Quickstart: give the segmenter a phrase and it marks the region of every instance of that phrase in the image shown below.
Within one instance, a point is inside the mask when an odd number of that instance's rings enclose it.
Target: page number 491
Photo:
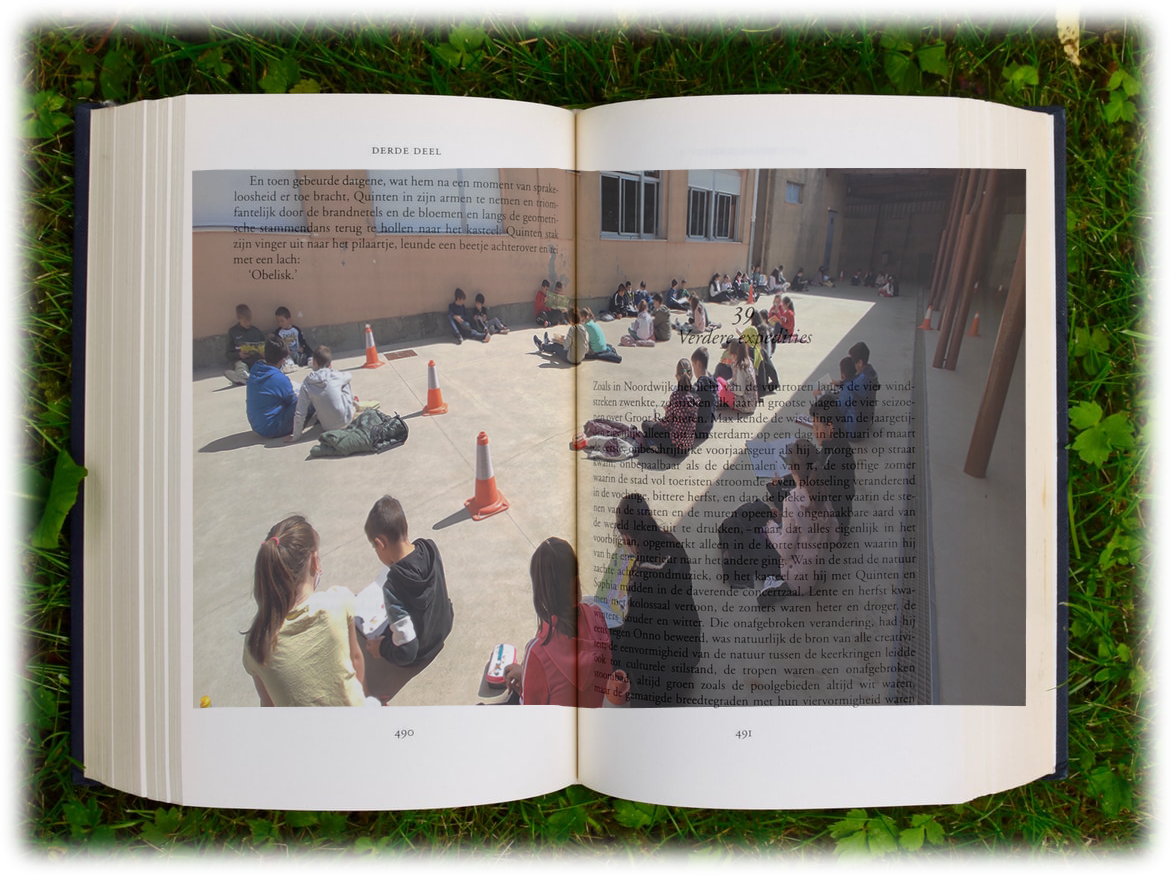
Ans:
[[[735,736],[738,740],[744,740],[752,737],[752,731],[748,729],[743,729],[736,731]]]

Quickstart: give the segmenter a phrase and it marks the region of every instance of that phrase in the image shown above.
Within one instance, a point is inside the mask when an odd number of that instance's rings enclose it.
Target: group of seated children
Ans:
[[[760,605],[773,604],[792,594],[808,595],[813,585],[811,569],[832,545],[848,534],[855,491],[853,452],[841,429],[845,418],[834,399],[824,396],[812,402],[809,414],[815,442],[800,438],[786,446],[784,460],[790,471],[783,479],[775,477],[767,487],[769,504],[759,500],[742,505],[719,527],[721,558],[733,587],[755,586],[756,577],[765,579],[757,598]]]
[[[826,397],[834,400],[841,410],[843,416],[841,430],[846,439],[856,442],[868,438],[876,401],[876,393],[880,387],[876,372],[869,362],[869,347],[863,342],[858,342],[849,348],[848,355],[839,362],[841,379],[833,382],[836,389],[824,393]],[[823,393],[819,390],[814,394],[820,398]]]
[[[567,335],[554,335],[551,339],[547,331],[543,340],[534,334],[533,339],[538,352],[545,355],[555,356],[568,363],[574,365],[585,359],[594,359],[621,364],[622,358],[612,345],[608,344],[593,312],[588,307],[570,307],[568,317],[571,324]]]
[[[223,374],[234,385],[246,385],[252,367],[263,359],[266,334],[251,323],[252,315],[249,307],[243,303],[236,307],[237,322],[228,329],[226,355],[229,367]],[[291,322],[291,314],[287,307],[281,306],[275,312],[277,327],[274,332],[285,344],[287,355],[282,368],[287,374],[308,363],[309,346],[301,330]]]
[[[568,320],[568,300],[564,292],[562,281],[557,281],[555,291],[550,291],[550,284],[548,280],[543,279],[535,297],[535,319],[538,325],[544,327],[555,325],[566,324]]]
[[[684,456],[698,443],[709,437],[715,421],[719,387],[715,379],[707,373],[709,355],[706,347],[700,346],[692,354],[690,359],[681,359],[677,362],[675,374],[676,386],[669,397],[662,417],[644,421],[641,427],[649,451],[657,451],[676,456]]]
[[[730,278],[726,273],[721,276],[719,272],[714,273],[709,283],[708,290],[709,301],[716,303],[725,303],[737,300],[749,300],[753,287],[752,278],[747,274],[737,270],[734,278]]]
[[[364,654],[357,640],[353,593],[344,586],[321,589],[322,567],[318,534],[302,516],[291,516],[274,525],[259,549],[254,566],[254,596],[258,609],[247,633],[243,657],[244,669],[252,676],[262,706],[382,706],[379,699],[368,694]],[[378,558],[388,567],[382,588],[389,624],[387,634],[366,640],[368,654],[402,666],[422,665],[438,653],[452,628],[454,613],[447,591],[442,562],[435,544],[427,539],[409,540],[405,516],[398,501],[386,495],[370,510],[365,526],[366,535]]]
[[[332,369],[332,355],[329,347],[321,345],[314,350],[312,357],[313,369],[302,382],[293,382],[281,368],[290,356],[282,338],[274,333],[263,341],[263,359],[255,363],[250,370],[246,387],[246,413],[251,429],[264,438],[286,437],[286,443],[299,439],[304,429],[319,420],[324,430],[342,429],[353,419],[356,402],[352,390],[350,374]]]

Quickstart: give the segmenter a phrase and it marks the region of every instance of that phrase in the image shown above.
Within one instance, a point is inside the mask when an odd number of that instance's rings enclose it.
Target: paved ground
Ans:
[[[255,610],[250,586],[256,550],[271,524],[292,513],[305,514],[321,534],[325,586],[343,585],[357,592],[381,569],[361,530],[370,505],[386,492],[403,502],[413,537],[427,536],[441,548],[457,619],[444,651],[424,669],[410,674],[368,661],[371,682],[397,706],[476,703],[479,677],[491,646],[502,641],[522,647],[536,630],[527,569],[533,549],[548,535],[577,539],[587,593],[596,581],[594,552],[609,546],[613,512],[596,513],[592,478],[614,466],[586,460],[568,449],[570,439],[588,417],[615,414],[598,406],[598,398],[624,393],[594,389],[595,381],[641,384],[670,381],[676,361],[694,349],[677,338],[650,348],[625,348],[621,365],[591,360],[575,369],[534,354],[532,326],[515,328],[487,344],[431,339],[381,349],[417,352],[366,371],[361,350],[336,356],[335,367],[352,371],[356,394],[406,416],[412,432],[405,446],[377,455],[335,459],[308,459],[318,428],[295,444],[263,440],[248,430],[242,388],[230,387],[219,371],[199,371],[194,380],[195,464],[195,698],[208,694],[215,706],[254,706],[258,698],[240,663],[243,636]],[[932,507],[949,509],[947,533],[964,533],[964,549],[945,553],[954,561],[936,581],[936,605],[947,609],[948,638],[938,675],[949,679],[954,702],[999,702],[1023,655],[1023,623],[1011,614],[1019,608],[1021,537],[1014,512],[1023,498],[1010,461],[1022,442],[998,439],[988,480],[936,474],[936,463],[955,467],[948,454],[932,452]],[[853,342],[866,340],[883,385],[910,387],[915,337],[922,314],[914,287],[905,286],[899,299],[877,299],[872,290],[828,289],[794,295],[798,331],[812,342],[780,346],[773,357],[783,384],[804,385],[831,371]],[[718,570],[715,545],[678,529],[702,522],[704,509],[763,495],[763,488],[742,486],[747,475],[722,466],[744,460],[744,435],[774,437],[792,428],[792,417],[807,411],[810,392],[799,390],[765,397],[758,422],[721,422],[693,464],[718,463],[702,500],[685,497],[666,480],[695,474],[656,455],[645,455],[623,475],[622,491],[644,491],[661,522],[677,529],[698,569]],[[967,411],[979,400],[998,317],[985,312],[981,339],[966,339],[959,371],[928,375],[929,436],[936,430],[963,459]],[[474,490],[476,435],[487,432],[498,487],[511,504],[508,511],[477,523],[462,507]],[[423,418],[429,358],[435,359],[448,414]],[[738,316],[732,305],[708,305],[725,336]],[[729,616],[727,599],[697,599],[706,618]],[[875,435],[868,459],[905,441]],[[981,527],[965,526],[964,514],[991,500],[996,514],[978,510]],[[1020,427],[1022,405],[1010,405],[1003,433]],[[630,321],[603,324],[614,345]],[[998,652],[993,673],[975,661],[994,647]],[[989,572],[962,559],[975,555],[999,564]],[[848,606],[825,599],[824,617],[835,617]],[[967,611],[978,604],[980,626],[969,626]],[[854,507],[873,510],[891,506],[880,499]],[[911,395],[909,388],[886,393],[891,398]],[[853,616],[879,616],[856,605]],[[661,412],[666,392],[652,399]]]

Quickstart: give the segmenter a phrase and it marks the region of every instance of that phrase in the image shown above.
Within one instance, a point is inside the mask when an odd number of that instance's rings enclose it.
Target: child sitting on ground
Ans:
[[[241,385],[247,383],[250,370],[263,356],[265,337],[263,332],[251,324],[251,311],[247,305],[241,304],[236,307],[237,322],[227,330],[227,341],[226,358],[230,367],[223,374],[232,384]]]
[[[638,303],[637,314],[634,320],[628,328],[628,334],[636,340],[651,340],[654,336],[654,326],[653,319],[648,311],[647,301],[642,301]]]
[[[246,409],[248,421],[253,431],[265,438],[273,438],[289,435],[292,431],[300,384],[294,385],[281,369],[288,352],[284,343],[277,335],[270,335],[264,343],[264,361],[258,362],[251,369],[247,384]]]
[[[727,379],[720,377],[716,378],[719,388],[718,396],[721,403],[741,414],[751,414],[755,411],[758,400],[756,376],[748,346],[740,339],[733,339],[729,345],[728,350],[733,360],[730,369],[731,376]]]
[[[453,626],[454,611],[447,589],[442,559],[434,542],[428,539],[409,540],[406,517],[399,501],[385,494],[370,510],[364,527],[366,536],[378,558],[388,568],[381,588],[389,623],[386,634],[366,639],[367,652],[399,666],[410,666],[425,663],[439,653]]]
[[[558,357],[570,364],[575,365],[581,362],[589,348],[589,337],[585,327],[581,324],[581,315],[577,307],[570,307],[569,312],[570,328],[566,336],[557,336],[551,341],[546,331],[544,342],[534,334],[533,339],[539,353]]]
[[[545,327],[564,323],[566,315],[564,311],[550,302],[550,282],[545,278],[536,294],[535,301],[535,319],[538,325]],[[558,282],[558,289],[562,284]]]
[[[286,443],[300,439],[306,422],[311,423],[314,416],[319,420],[324,431],[341,429],[348,425],[353,418],[355,407],[350,374],[332,369],[332,353],[328,346],[320,345],[313,352],[314,370],[307,375],[299,391],[291,435],[285,439]]]
[[[474,308],[472,314],[473,327],[486,334],[496,333],[509,334],[509,329],[499,318],[490,316],[485,305],[485,296],[481,293],[477,293],[474,300]]]
[[[291,516],[273,526],[259,548],[254,565],[254,595],[258,610],[248,630],[242,665],[253,679],[262,707],[327,707],[379,705],[376,699],[367,700],[363,652],[358,648],[354,622],[354,597],[347,587],[338,586],[319,591],[315,585],[322,575],[318,534],[303,517]]]
[[[466,294],[462,289],[457,287],[454,291],[454,301],[449,304],[447,318],[457,344],[462,344],[462,340],[466,337],[486,343],[490,340],[490,335],[486,332],[482,332],[473,328],[469,320],[465,304]]]
[[[286,344],[289,354],[283,369],[287,373],[294,371],[298,368],[308,364],[310,353],[310,348],[301,330],[291,322],[291,314],[288,308],[281,306],[275,312],[278,328],[276,332]]]
[[[663,302],[663,297],[661,293],[655,292],[651,300],[652,308],[651,315],[653,326],[653,336],[656,341],[665,341],[671,339],[671,331],[670,312]]]
[[[691,362],[687,359],[680,359],[677,364],[676,373],[677,386],[670,396],[661,419],[643,421],[642,430],[649,450],[659,450],[670,455],[683,456],[691,450],[695,442],[698,412],[698,400],[691,394],[693,371]]]
[[[813,568],[835,540],[835,535],[825,523],[834,512],[820,497],[813,496],[809,483],[810,478],[817,467],[817,451],[807,439],[799,438],[786,448],[785,462],[789,466],[795,485],[784,499],[779,521],[771,519],[762,526],[764,536],[779,556],[779,574],[766,579],[757,599],[759,605],[773,605],[791,594],[808,595],[814,586]]]
[[[699,346],[691,356],[691,360],[695,381],[693,389],[698,402],[696,428],[696,443],[709,437],[715,421],[718,402],[718,385],[715,379],[707,373],[709,354],[706,346]]]
[[[613,346],[607,343],[601,328],[597,323],[593,313],[588,307],[580,310],[581,318],[586,321],[584,325],[589,341],[589,351],[585,354],[584,359],[598,359],[616,363],[620,363],[622,359]]]
[[[538,633],[526,646],[522,664],[510,664],[505,670],[505,681],[512,698],[519,698],[520,705],[554,705],[584,708],[602,707],[612,666],[610,634],[603,614],[596,606],[581,602],[578,560],[570,544],[559,538],[548,538],[538,546],[530,562],[533,605],[539,621]]]

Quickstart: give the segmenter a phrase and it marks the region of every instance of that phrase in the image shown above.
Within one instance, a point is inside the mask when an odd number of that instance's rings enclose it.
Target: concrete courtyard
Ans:
[[[673,378],[676,361],[695,349],[674,337],[651,348],[621,348],[622,364],[588,361],[575,368],[535,353],[532,324],[511,323],[512,334],[457,346],[446,336],[378,347],[381,354],[410,353],[373,369],[363,369],[364,351],[334,351],[334,367],[351,372],[356,396],[403,415],[411,429],[407,444],[381,454],[335,459],[309,459],[319,426],[294,443],[263,439],[250,431],[244,409],[245,389],[230,385],[218,368],[194,374],[194,695],[220,707],[259,705],[252,682],[241,665],[244,636],[253,616],[252,569],[258,547],[273,524],[292,513],[304,514],[320,533],[325,586],[346,586],[356,593],[376,578],[381,568],[362,530],[373,501],[388,492],[403,502],[412,538],[428,537],[439,546],[455,611],[455,626],[442,652],[427,666],[406,672],[367,656],[369,686],[393,706],[479,703],[478,684],[491,647],[503,641],[522,648],[537,630],[527,567],[534,548],[550,535],[577,543],[585,594],[596,587],[595,547],[609,543],[614,515],[594,512],[590,477],[613,464],[586,460],[568,446],[587,418],[616,415],[596,405],[595,381],[665,382]],[[925,404],[914,409],[930,445],[930,535],[936,563],[933,589],[921,580],[923,600],[934,598],[936,640],[933,687],[940,702],[957,703],[1024,701],[1023,555],[1023,353],[1020,357],[987,477],[977,482],[961,471],[999,320],[999,301],[984,301],[980,338],[966,338],[957,371],[926,369]],[[904,283],[900,298],[878,299],[872,289],[844,287],[793,293],[797,329],[810,343],[781,345],[772,356],[782,384],[808,384],[827,372],[837,376],[837,362],[854,341],[865,340],[883,385],[910,384],[915,374],[915,341],[923,311],[918,288]],[[722,419],[696,461],[743,459],[745,428],[763,435],[808,409],[809,392],[775,393],[762,399],[763,422],[741,425]],[[463,506],[475,489],[476,436],[487,433],[498,488],[510,504],[508,511],[474,522]],[[672,528],[699,515],[690,501],[650,502],[661,523]],[[425,417],[428,361],[435,360],[447,414]],[[708,305],[722,338],[736,329],[737,305]],[[688,550],[696,567],[718,568],[717,550],[694,543]],[[664,473],[679,465],[654,453],[637,458],[643,473]],[[721,613],[726,599],[697,599],[701,617]],[[714,471],[709,493],[743,495]],[[601,324],[615,347],[630,320]],[[926,344],[928,364],[938,332],[930,332]],[[709,343],[713,368],[721,350]],[[899,444],[875,436],[874,447]],[[654,399],[660,413],[668,395]],[[289,376],[300,381],[308,368]]]

